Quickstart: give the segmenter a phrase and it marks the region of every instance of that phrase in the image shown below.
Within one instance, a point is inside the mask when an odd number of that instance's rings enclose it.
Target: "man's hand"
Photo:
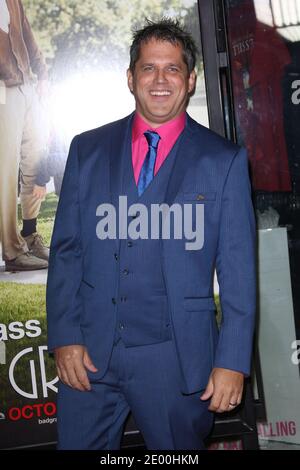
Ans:
[[[222,368],[214,368],[211,374],[205,391],[200,398],[204,401],[212,397],[209,408],[209,410],[220,413],[227,412],[232,410],[241,403],[244,379],[244,375],[239,372]]]
[[[91,389],[86,370],[87,369],[91,372],[96,372],[99,370],[94,366],[85,346],[80,345],[72,345],[60,347],[55,349],[55,360],[59,378],[65,384],[80,391],[89,391]]]
[[[38,199],[44,200],[46,195],[46,186],[40,186],[35,184],[32,192],[33,196]]]

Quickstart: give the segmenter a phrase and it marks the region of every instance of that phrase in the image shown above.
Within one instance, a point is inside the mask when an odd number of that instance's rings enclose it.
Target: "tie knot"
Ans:
[[[146,131],[144,134],[147,140],[149,146],[155,149],[157,149],[160,138],[159,134],[157,132],[151,131]]]

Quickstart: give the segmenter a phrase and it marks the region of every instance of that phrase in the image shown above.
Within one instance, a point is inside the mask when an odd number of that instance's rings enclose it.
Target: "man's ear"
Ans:
[[[189,93],[192,93],[195,87],[196,83],[196,74],[195,70],[192,70],[189,76],[188,82],[189,80],[188,89]]]
[[[127,72],[127,79],[128,87],[131,93],[133,93],[133,75],[130,69],[128,69]]]

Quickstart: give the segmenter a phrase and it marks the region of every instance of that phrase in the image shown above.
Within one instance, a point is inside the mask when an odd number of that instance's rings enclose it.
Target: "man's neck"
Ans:
[[[186,112],[185,110],[181,113],[177,115],[170,119],[160,122],[153,122],[148,119],[141,113],[137,110],[135,110],[136,113],[139,117],[141,119],[146,123],[148,124],[150,128],[155,129],[156,129],[170,123],[175,121],[181,119],[182,117]]]

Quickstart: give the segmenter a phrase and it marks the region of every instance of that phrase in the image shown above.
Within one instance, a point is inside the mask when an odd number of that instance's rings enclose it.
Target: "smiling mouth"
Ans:
[[[162,90],[160,91],[150,91],[150,95],[153,96],[160,96],[158,97],[165,96],[170,96],[171,94],[171,92],[167,90]]]

